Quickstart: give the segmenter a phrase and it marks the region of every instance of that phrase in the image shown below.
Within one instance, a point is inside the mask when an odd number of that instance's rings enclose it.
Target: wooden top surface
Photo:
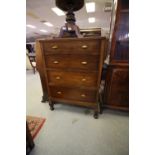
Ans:
[[[37,39],[36,41],[42,42],[55,41],[59,41],[57,40],[61,41],[65,41],[78,40],[80,41],[81,39],[81,41],[86,40],[103,40],[107,38],[103,37],[84,37],[82,38],[58,38],[46,39],[48,38],[44,39]]]

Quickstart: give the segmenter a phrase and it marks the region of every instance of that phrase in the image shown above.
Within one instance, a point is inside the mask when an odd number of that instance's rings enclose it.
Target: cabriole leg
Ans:
[[[45,103],[47,100],[48,102],[48,96],[45,94],[43,94],[42,99],[42,101],[40,102]]]
[[[98,109],[95,108],[94,111],[94,118],[97,119],[98,119],[98,113],[99,113]]]
[[[54,102],[50,100],[49,103],[50,108],[53,112],[54,108]]]

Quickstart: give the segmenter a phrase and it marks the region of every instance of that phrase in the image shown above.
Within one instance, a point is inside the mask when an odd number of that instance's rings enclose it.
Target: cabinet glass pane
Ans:
[[[129,14],[128,10],[122,10],[120,14],[119,21],[118,20],[115,36],[116,40],[115,45],[115,50],[114,48],[115,52],[114,59],[117,60],[128,60],[129,58]]]

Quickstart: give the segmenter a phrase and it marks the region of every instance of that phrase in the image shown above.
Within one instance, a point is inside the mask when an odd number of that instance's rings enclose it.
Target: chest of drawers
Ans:
[[[56,102],[75,105],[83,106],[94,109],[94,117],[97,118],[99,110],[98,97],[98,91],[100,83],[101,78],[102,66],[104,60],[105,38],[99,37],[94,38],[69,38],[46,40],[36,40],[36,53],[37,65],[45,79],[47,89],[49,104],[52,110],[54,110],[54,105]]]

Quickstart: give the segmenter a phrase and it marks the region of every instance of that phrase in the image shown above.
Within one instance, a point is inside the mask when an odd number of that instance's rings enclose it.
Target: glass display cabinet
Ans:
[[[129,108],[129,0],[114,0],[113,7],[111,22],[111,26],[109,43],[110,49],[109,47],[110,61],[109,66],[108,66],[106,78],[103,99],[104,100],[103,107],[107,107],[112,108],[123,110],[128,110]]]

